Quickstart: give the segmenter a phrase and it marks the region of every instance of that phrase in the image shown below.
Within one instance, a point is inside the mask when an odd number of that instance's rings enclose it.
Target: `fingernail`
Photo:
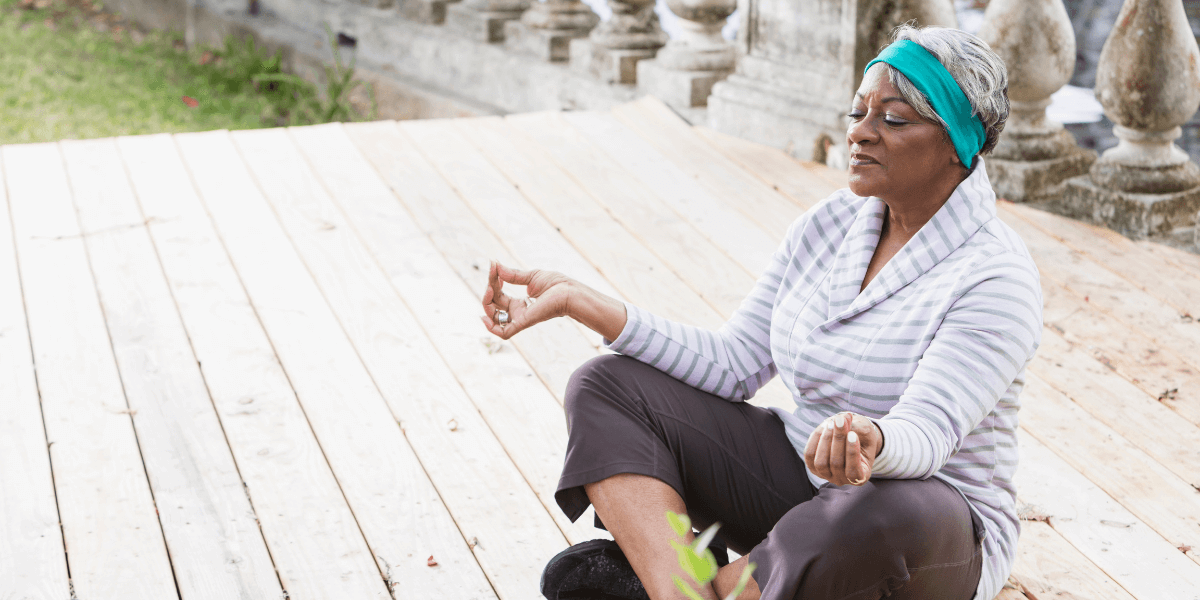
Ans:
[[[844,417],[839,414],[834,418],[834,423],[837,428],[840,428],[844,426]]]
[[[847,436],[847,442],[852,444],[858,442],[858,437],[855,431],[850,431]]]

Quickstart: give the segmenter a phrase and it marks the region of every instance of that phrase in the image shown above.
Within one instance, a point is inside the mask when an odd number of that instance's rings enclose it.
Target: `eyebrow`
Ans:
[[[881,104],[885,104],[893,102],[899,102],[911,106],[911,105],[908,101],[901,97],[888,97],[881,100]],[[856,100],[862,99],[863,95],[857,91],[854,96]]]

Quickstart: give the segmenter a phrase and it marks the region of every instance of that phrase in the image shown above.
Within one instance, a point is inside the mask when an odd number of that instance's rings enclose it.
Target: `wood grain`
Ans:
[[[55,143],[0,147],[4,163],[31,339],[68,561],[74,593],[83,599],[160,600],[179,597],[133,425],[89,267],[59,149]]]

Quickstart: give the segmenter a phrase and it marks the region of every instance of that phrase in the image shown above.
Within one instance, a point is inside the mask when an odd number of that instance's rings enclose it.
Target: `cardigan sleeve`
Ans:
[[[884,435],[885,445],[872,468],[872,475],[881,478],[908,479],[927,478],[943,467],[962,447],[964,440],[995,407],[1002,396],[1022,375],[1040,343],[1042,328],[1042,300],[1037,272],[1028,258],[1006,253],[991,257],[983,263],[966,285],[968,289],[956,298],[919,362],[914,374],[896,405],[884,416],[876,421]]]
[[[778,372],[770,351],[770,333],[773,307],[788,265],[795,259],[794,235],[810,217],[806,214],[792,224],[785,239],[773,255],[767,269],[729,320],[715,331],[667,320],[626,302],[627,324],[616,340],[605,340],[607,347],[621,354],[638,359],[696,388],[732,401],[748,400]]]

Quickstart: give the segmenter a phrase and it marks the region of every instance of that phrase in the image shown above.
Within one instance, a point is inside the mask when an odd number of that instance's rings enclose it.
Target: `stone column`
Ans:
[[[547,61],[568,61],[571,40],[586,37],[599,21],[599,17],[585,4],[577,0],[544,0],[534,2],[518,21],[512,21],[505,24],[505,46],[511,50],[535,55]]]
[[[504,26],[507,22],[519,19],[524,11],[530,7],[530,0],[462,0],[446,7],[445,23],[451,29],[468,38],[484,42],[495,43],[504,41],[505,31]]]
[[[653,57],[669,38],[662,29],[654,9],[655,0],[607,0],[613,14],[610,19],[599,24],[587,38],[572,41],[570,53],[572,67],[596,76],[605,83],[632,84],[636,82],[636,66],[638,62]]]
[[[734,69],[737,59],[736,48],[722,37],[721,31],[726,21],[737,7],[736,0],[667,0],[667,5],[680,20],[681,34],[666,45],[654,59],[639,62],[637,80],[639,92],[654,95],[673,107],[684,110],[705,106],[714,84],[728,76]]]
[[[1073,137],[1061,124],[1046,117],[1046,108],[1050,103],[1050,96],[1070,80],[1076,61],[1074,32],[1062,0],[991,0],[986,11],[984,24],[979,34],[1005,62],[1008,70],[1011,111],[998,145],[986,162],[989,177],[998,196],[1016,202],[1038,202],[1060,197],[1068,178],[1084,174],[1095,159],[1095,153],[1078,147]]]
[[[1200,207],[1200,170],[1174,142],[1181,134],[1180,127],[1200,106],[1200,50],[1189,26],[1181,0],[1125,0],[1116,25],[1103,48],[1098,66],[1096,94],[1113,126],[1119,145],[1105,152],[1090,168],[1089,174],[1069,180],[1064,195],[1052,207],[1066,214],[1099,222],[1134,238],[1168,234],[1177,229],[1195,226],[1195,216]]]
[[[782,149],[801,159],[824,161],[829,142],[844,145],[846,126],[845,117],[865,66],[887,42],[887,35],[894,26],[914,18],[919,25],[956,25],[950,0],[747,0],[743,8],[746,20],[739,34],[740,56],[734,74],[714,85],[707,109],[708,124],[719,131]]]

